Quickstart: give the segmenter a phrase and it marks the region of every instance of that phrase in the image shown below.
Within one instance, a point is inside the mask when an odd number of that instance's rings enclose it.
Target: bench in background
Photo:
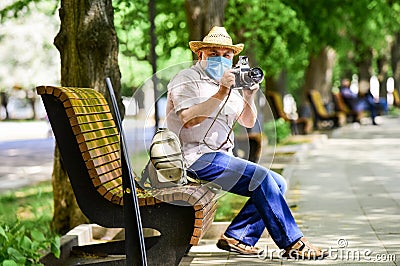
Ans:
[[[321,128],[323,129],[328,128],[332,128],[341,126],[344,122],[345,117],[343,113],[339,112],[329,113],[324,105],[324,103],[320,94],[318,90],[310,90],[307,95],[309,101],[313,112],[314,124],[314,128],[317,129]]]
[[[344,100],[342,94],[341,96],[340,92],[333,92],[332,95],[332,97],[334,101],[335,107],[335,111],[343,113],[346,117],[347,122],[360,122],[360,121],[363,116],[363,112],[358,112],[351,110]]]
[[[42,97],[57,144],[61,154],[63,164],[68,174],[78,204],[82,211],[91,222],[109,228],[125,228],[130,225],[124,221],[124,187],[122,181],[122,176],[126,170],[121,162],[120,151],[120,136],[106,99],[98,92],[92,89],[41,86],[37,88],[37,93]],[[144,190],[137,187],[138,200],[143,227],[157,230],[161,234],[145,239],[148,265],[178,265],[184,255],[192,245],[197,245],[212,222],[216,211],[216,194],[207,187],[194,184],[184,186],[151,190]],[[125,235],[125,240],[82,246],[75,246],[65,252],[59,260],[50,255],[44,256],[41,261],[45,265],[90,265],[92,260],[92,265],[125,265],[126,259],[126,242],[129,235]],[[87,256],[81,257],[73,254],[102,254],[108,259],[101,264],[97,256]]]
[[[266,90],[265,94],[268,102],[270,105],[274,118],[275,119],[282,118],[286,121],[290,122],[292,134],[296,135],[299,134],[307,134],[311,133],[312,129],[312,122],[311,118],[301,117],[294,119],[289,118],[285,112],[284,113],[283,101],[281,95],[277,92]]]
[[[397,88],[394,88],[393,95],[393,105],[397,107],[400,107],[400,99],[399,92]]]

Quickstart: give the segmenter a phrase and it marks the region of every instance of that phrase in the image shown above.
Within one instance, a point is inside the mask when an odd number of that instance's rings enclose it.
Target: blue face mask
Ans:
[[[206,61],[207,64],[205,68],[205,72],[206,72],[208,76],[219,82],[221,79],[223,75],[224,71],[230,69],[232,66],[232,60],[226,58],[221,56],[215,56],[213,57],[208,57]]]

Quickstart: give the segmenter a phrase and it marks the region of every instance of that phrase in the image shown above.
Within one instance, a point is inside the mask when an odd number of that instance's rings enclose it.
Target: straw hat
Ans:
[[[208,47],[229,48],[233,50],[235,55],[239,54],[243,49],[244,48],[244,44],[240,43],[240,44],[233,45],[232,43],[232,39],[231,38],[224,27],[222,27],[214,26],[210,31],[207,36],[203,37],[203,41],[190,41],[189,44],[191,50],[195,53],[200,49]]]

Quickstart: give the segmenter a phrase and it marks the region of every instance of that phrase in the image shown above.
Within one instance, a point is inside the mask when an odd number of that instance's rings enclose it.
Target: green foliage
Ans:
[[[310,33],[304,22],[298,18],[296,12],[288,5],[279,0],[264,1],[252,0],[230,0],[225,12],[226,21],[225,24],[230,30],[234,32],[234,39],[238,42],[245,43],[245,49],[243,53],[253,57],[254,63],[260,66],[265,70],[266,76],[275,78],[284,70],[291,72],[297,72],[295,70],[304,69],[307,64],[308,53],[307,51],[310,39],[309,35]]]
[[[134,91],[152,75],[152,69],[150,63],[150,24],[148,1],[130,1],[118,0],[112,2],[115,10],[115,26],[119,41],[119,47],[120,53],[119,60],[122,77],[121,81],[123,90],[123,95],[131,96]],[[169,1],[156,1],[155,34],[157,39],[156,43],[157,69],[163,69],[167,66],[191,60],[191,52],[187,47],[189,33],[186,24],[186,20],[183,0],[173,0]]]
[[[231,221],[239,212],[244,205],[248,198],[243,196],[237,195],[227,192],[218,200],[218,206],[214,221],[218,222],[223,221]]]
[[[305,71],[308,65],[310,56],[315,55],[328,45],[336,51],[338,60],[334,72],[334,77],[339,78],[345,73],[357,73],[357,61],[365,57],[365,52],[373,50],[376,57],[389,54],[387,47],[391,36],[396,35],[400,26],[400,5],[399,1],[377,0],[334,0],[324,1],[310,0],[306,1],[290,0],[229,0],[225,10],[225,24],[235,41],[245,43],[244,53],[250,57],[252,65],[259,65],[265,71],[266,81],[278,79],[283,72],[287,79],[287,88],[278,88],[293,94],[296,98],[302,94],[299,90],[302,86]],[[120,44],[120,53],[119,62],[122,75],[122,83],[123,95],[129,96],[147,79],[151,77],[152,71],[150,64],[150,36],[149,1],[135,1],[113,0],[115,14],[115,26]],[[169,1],[154,1],[156,6],[155,28],[157,40],[156,48],[158,69],[163,69],[171,65],[192,60],[192,54],[188,48],[189,34],[185,11],[185,0],[171,0]],[[0,5],[0,16],[2,20],[24,15],[40,5],[50,7],[42,10],[55,11],[60,1],[38,0],[14,0],[7,4]],[[163,86],[160,91],[166,90]]]
[[[150,25],[148,5],[147,1],[137,1],[133,2],[121,0],[113,1],[113,5],[115,10],[115,26],[118,34],[120,45],[120,53],[129,57],[134,57],[140,60],[145,60],[149,61],[150,41]],[[184,1],[180,0],[173,0],[169,1],[156,1],[155,33],[157,37],[157,42],[156,51],[159,59],[168,59],[171,55],[173,49],[179,47],[187,47],[189,33],[186,27],[186,22],[184,10]]]
[[[0,55],[0,60],[2,64],[0,68],[0,86],[10,93],[12,87],[17,84],[26,90],[33,88],[37,85],[42,84],[59,84],[59,67],[60,57],[56,47],[52,44],[55,35],[59,27],[59,19],[54,13],[58,1],[53,2],[45,1],[28,1],[1,1],[0,6],[0,21],[1,25],[0,36],[0,46],[2,47]]]
[[[57,258],[60,256],[60,238],[57,236],[49,238],[44,234],[46,233],[32,226],[32,228],[28,228],[21,223],[17,223],[11,226],[0,222],[0,261],[2,261],[2,266],[13,265],[40,265],[39,260],[42,254],[37,251],[46,250],[50,248]]]
[[[393,117],[397,118],[400,117],[400,110],[399,108],[394,106],[390,106],[388,111],[388,115],[389,117]]]
[[[332,47],[337,53],[337,63],[334,70],[334,79],[339,79],[346,73],[358,73],[357,63],[365,57],[366,52],[373,51],[375,58],[384,56],[389,57],[388,46],[400,27],[400,5],[399,1],[375,0],[332,0],[326,1],[306,0],[302,1],[292,0],[271,0],[267,1],[251,0],[229,0],[224,11],[225,23],[235,42],[242,42],[246,45],[243,53],[248,55],[252,65],[259,65],[265,72],[267,80],[276,80],[283,72],[286,77],[286,88],[279,88],[293,94],[296,98],[300,96],[305,72],[308,66],[309,58],[328,46]],[[120,56],[119,61],[122,77],[122,94],[129,96],[153,74],[150,64],[150,36],[149,1],[135,1],[113,0],[115,15],[114,21],[119,41]],[[156,51],[157,57],[157,68],[162,69],[178,63],[192,60],[192,54],[188,48],[189,35],[185,13],[187,1],[183,0],[155,1],[155,34],[157,38]],[[0,6],[0,14],[1,20],[22,16],[37,9],[48,14],[55,11],[60,1],[38,0],[15,0]],[[161,77],[162,84],[167,81],[169,77]],[[158,89],[162,92],[165,86]]]
[[[35,223],[39,218],[42,219],[43,226],[48,226],[52,218],[53,206],[53,197],[51,184],[45,183],[30,188],[26,188],[0,195],[0,220],[5,222],[8,224],[12,224],[20,220],[21,220],[27,223]]]
[[[50,250],[58,257],[60,253],[60,237],[50,230],[50,223],[52,218],[53,208],[53,198],[51,185],[50,181],[33,187],[20,189],[19,190],[0,195],[0,263],[1,266],[8,265],[39,265],[38,261],[44,250]]]
[[[358,64],[366,59],[372,50],[375,54],[375,59],[382,56],[389,57],[388,52],[388,36],[392,35],[395,30],[399,25],[394,18],[399,16],[395,14],[386,1],[375,1],[363,0],[361,1],[345,1],[345,7],[347,12],[343,11],[342,17],[342,23],[339,32],[338,40],[334,47],[338,54],[338,66],[344,70],[339,73],[357,73],[357,68]]]
[[[345,0],[311,1],[283,0],[283,2],[290,6],[295,10],[297,17],[303,21],[310,32],[310,40],[308,48],[311,54],[316,54],[327,46],[334,48],[338,58],[335,70],[335,77],[340,79],[346,73],[357,73],[357,64],[360,60],[365,59],[365,53],[372,50],[376,52],[376,56],[378,57],[387,52],[388,36],[395,34],[398,30],[399,26],[398,12],[399,4],[395,1],[360,0],[361,1]]]
[[[266,122],[263,127],[263,132],[264,132],[268,139],[268,143],[271,144],[278,144],[282,143],[285,139],[291,135],[291,132],[290,123],[281,118],[278,119],[274,121],[272,121]]]
[[[17,18],[38,10],[48,15],[54,14],[58,5],[59,1],[55,1],[33,0],[16,0],[4,5],[0,5],[0,22],[4,22],[6,19]]]

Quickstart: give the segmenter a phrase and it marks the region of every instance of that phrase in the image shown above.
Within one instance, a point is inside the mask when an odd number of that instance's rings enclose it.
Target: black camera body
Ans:
[[[262,82],[264,78],[264,74],[261,68],[257,67],[251,68],[248,62],[248,57],[246,56],[239,56],[239,59],[236,65],[233,69],[234,69],[235,80],[235,84],[232,88],[239,89],[249,89],[254,85]]]

